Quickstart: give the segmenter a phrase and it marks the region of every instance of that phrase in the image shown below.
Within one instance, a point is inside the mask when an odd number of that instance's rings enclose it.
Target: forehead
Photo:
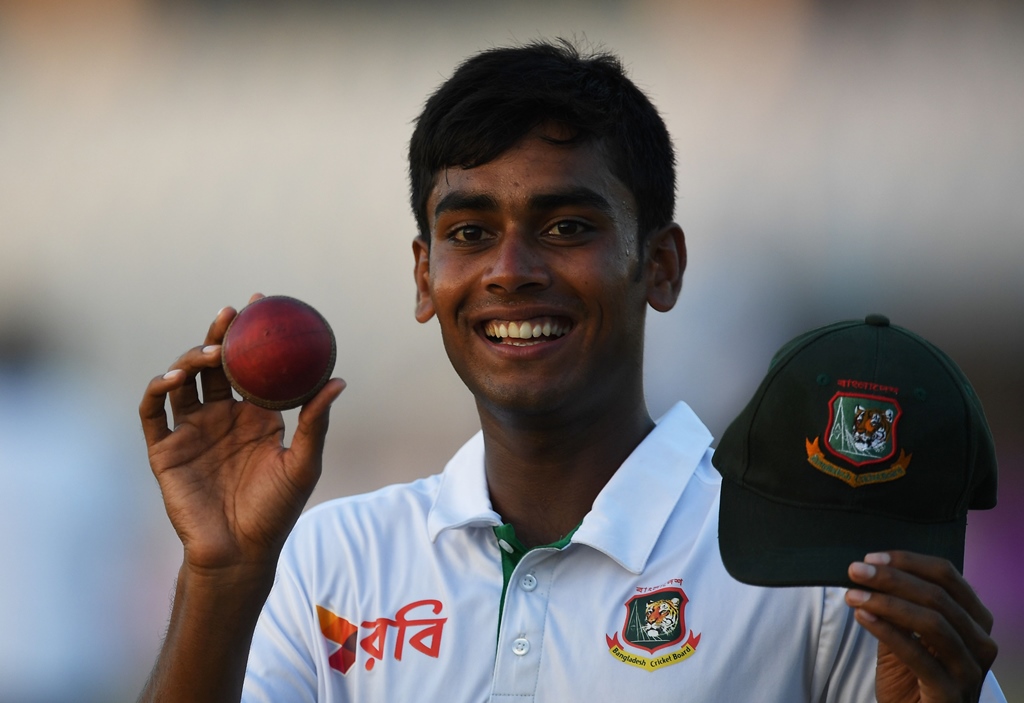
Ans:
[[[449,196],[486,196],[488,200],[504,209],[524,208],[543,200],[543,196],[572,192],[591,192],[601,197],[623,217],[635,218],[635,200],[631,192],[612,172],[609,159],[599,142],[591,141],[576,145],[555,143],[545,138],[549,133],[538,130],[530,134],[510,149],[489,162],[473,168],[449,167],[436,174],[426,205],[428,220],[432,227],[437,218],[436,210],[439,203],[450,200]]]

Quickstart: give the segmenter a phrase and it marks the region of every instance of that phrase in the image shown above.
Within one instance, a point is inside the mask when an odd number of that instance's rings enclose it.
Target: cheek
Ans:
[[[437,318],[439,322],[442,326],[447,325],[455,306],[454,299],[455,295],[451,288],[441,283],[432,283],[431,288],[431,297]]]
[[[615,262],[613,267],[607,268],[601,276],[592,276],[590,290],[604,299],[604,305],[620,311],[624,314],[631,314],[638,310],[646,309],[647,290],[642,277],[637,275],[639,270],[634,260],[623,259]]]
[[[436,308],[446,308],[452,305],[454,301],[458,299],[461,289],[465,287],[464,281],[465,275],[460,269],[449,260],[439,258],[431,262],[429,278],[429,285]]]
[[[617,296],[630,289],[637,283],[639,264],[635,251],[624,242],[603,251],[595,251],[584,260],[568,261],[567,265],[573,270],[577,272],[575,277],[581,285],[593,291],[603,289],[616,291]]]

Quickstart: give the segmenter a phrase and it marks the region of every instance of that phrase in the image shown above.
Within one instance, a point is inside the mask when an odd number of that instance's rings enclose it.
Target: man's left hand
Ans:
[[[855,619],[879,640],[876,676],[876,696],[879,703],[913,702],[928,703],[977,702],[987,674],[999,650],[991,635],[993,617],[958,571],[946,560],[904,551],[873,553],[849,567],[849,579],[871,590],[850,589],[846,595],[846,603],[855,608]]]

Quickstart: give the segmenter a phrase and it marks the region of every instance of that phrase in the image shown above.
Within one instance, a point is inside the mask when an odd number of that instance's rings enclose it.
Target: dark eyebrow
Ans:
[[[435,219],[444,212],[449,211],[469,210],[493,212],[499,210],[497,201],[491,196],[484,194],[470,194],[456,191],[448,194],[439,200],[435,207],[434,214]]]
[[[538,194],[529,199],[529,208],[536,211],[552,210],[563,207],[591,207],[610,217],[613,213],[612,207],[607,199],[592,189],[584,187],[579,187],[555,192]],[[442,197],[434,208],[435,219],[445,212],[466,210],[492,212],[499,210],[499,205],[496,199],[490,195],[482,193],[477,194],[455,191]]]
[[[578,187],[562,191],[537,195],[530,198],[530,209],[541,211],[555,209],[562,207],[582,206],[596,209],[608,216],[613,216],[613,208],[607,199],[592,189],[584,187]]]

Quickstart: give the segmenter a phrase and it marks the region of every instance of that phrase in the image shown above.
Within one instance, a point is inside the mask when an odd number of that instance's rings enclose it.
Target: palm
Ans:
[[[220,400],[184,417],[172,434],[149,449],[151,462],[162,489],[169,516],[184,545],[189,562],[195,566],[210,568],[256,559],[277,547],[298,516],[319,474],[319,466],[297,466],[295,455],[282,446],[284,424],[280,414],[264,410],[244,402]]]
[[[923,702],[929,699],[922,696],[917,676],[886,646],[880,643],[878,647],[878,655],[876,673],[876,697],[879,703],[886,703],[890,701],[912,702],[917,701]]]

